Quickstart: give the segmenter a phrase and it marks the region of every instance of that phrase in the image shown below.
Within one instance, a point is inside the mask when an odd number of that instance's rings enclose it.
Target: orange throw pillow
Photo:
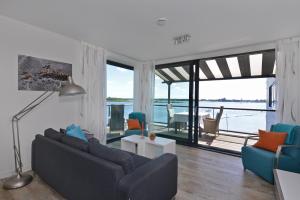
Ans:
[[[283,145],[287,136],[287,133],[281,132],[269,132],[261,130],[259,130],[259,138],[258,142],[253,145],[258,148],[264,149],[269,151],[276,152],[279,145]]]
[[[128,129],[130,130],[141,129],[141,127],[138,119],[128,119],[127,121],[128,125]]]

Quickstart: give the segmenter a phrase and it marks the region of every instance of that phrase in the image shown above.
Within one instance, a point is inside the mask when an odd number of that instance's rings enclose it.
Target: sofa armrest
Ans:
[[[300,149],[300,146],[298,145],[279,145],[276,152],[275,160],[275,164],[274,168],[277,169],[279,168],[279,162],[280,156],[282,152],[282,149],[285,148],[293,148]]]
[[[121,179],[119,184],[119,188],[121,199],[140,200],[165,200],[172,199],[176,195],[177,191],[178,162],[176,155],[170,154],[165,154],[150,161],[138,168],[132,173],[127,175]]]
[[[248,140],[252,138],[259,138],[259,136],[257,135],[253,136],[249,136],[245,138],[244,146],[247,146]]]

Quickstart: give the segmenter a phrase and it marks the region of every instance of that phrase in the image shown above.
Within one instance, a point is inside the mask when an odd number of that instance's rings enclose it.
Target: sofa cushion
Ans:
[[[288,136],[285,142],[285,144],[292,145],[300,145],[300,126],[298,126],[287,124],[283,124],[279,123],[279,124],[272,125],[271,130],[271,131],[278,132],[287,132],[288,134]],[[291,156],[299,160],[300,158],[300,149],[292,148],[283,148],[283,150],[282,152],[287,155]]]
[[[289,145],[293,144],[294,140],[294,129],[296,126],[294,125],[278,123],[279,124],[272,125],[271,127],[271,131],[274,132],[284,132],[288,134],[285,141],[285,144],[289,144]]]
[[[141,128],[141,126],[138,119],[129,119],[127,120],[128,126],[128,130],[142,129]]]
[[[91,142],[100,143],[98,139],[93,137],[91,138],[90,139],[89,137],[88,142]]]
[[[259,130],[259,139],[254,145],[255,147],[263,149],[274,152],[276,152],[279,145],[283,145],[287,136],[287,133],[283,132],[269,132],[261,130]]]
[[[64,134],[61,133],[51,128],[49,128],[44,131],[44,136],[51,139],[58,141],[62,141],[61,140],[64,135]]]
[[[141,156],[138,155],[133,153],[131,153],[129,154],[133,157],[135,168],[137,168],[141,166],[150,161],[151,161],[151,159]]]
[[[119,165],[122,166],[123,169],[125,174],[128,174],[134,171],[135,168],[133,156],[129,153],[118,149],[110,148],[108,147],[99,143],[93,142],[89,142],[89,150],[91,154],[97,157],[101,158]]]
[[[65,135],[61,138],[61,142],[67,145],[80,150],[86,152],[88,152],[89,148],[88,147],[88,143],[82,140],[75,137],[70,136],[66,135]]]
[[[129,114],[129,119],[138,119],[141,127],[143,126],[146,127],[146,117],[144,113],[140,112],[133,112]]]

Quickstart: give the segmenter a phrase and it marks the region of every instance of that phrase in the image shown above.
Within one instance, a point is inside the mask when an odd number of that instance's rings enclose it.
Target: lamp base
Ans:
[[[19,174],[6,180],[3,185],[3,188],[7,190],[15,189],[23,187],[29,184],[33,179],[34,178],[30,175],[24,174],[25,175],[21,174]]]

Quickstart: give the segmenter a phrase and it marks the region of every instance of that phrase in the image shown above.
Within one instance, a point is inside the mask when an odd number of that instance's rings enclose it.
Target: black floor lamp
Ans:
[[[55,93],[55,91],[46,91],[41,95],[26,106],[20,111],[12,117],[12,127],[13,143],[14,155],[15,165],[15,169],[16,175],[13,177],[6,180],[3,185],[3,188],[8,190],[11,189],[16,189],[24,186],[28,184],[32,181],[33,177],[31,175],[25,174],[22,173],[22,166],[23,168],[20,149],[19,127],[18,123],[24,116],[30,112]],[[73,81],[72,77],[68,77],[68,83],[65,85],[59,88],[59,96],[72,96],[76,95],[85,94],[85,90],[80,86],[75,84]]]

